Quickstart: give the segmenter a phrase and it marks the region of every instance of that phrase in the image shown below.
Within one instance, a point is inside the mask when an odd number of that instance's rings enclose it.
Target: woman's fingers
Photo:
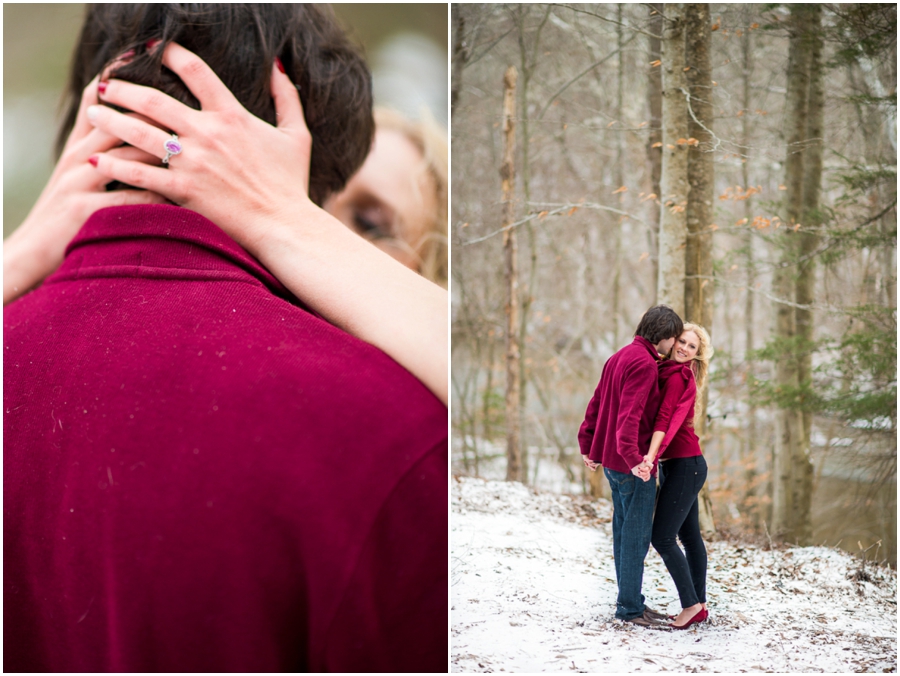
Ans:
[[[112,180],[111,178],[96,170],[92,165],[99,164],[99,158],[103,155],[126,161],[142,163],[152,167],[160,167],[160,159],[137,148],[126,146],[111,149],[102,154],[97,154],[92,157],[91,164],[84,162],[84,167],[90,170],[87,183],[82,186],[88,190],[99,190]]]
[[[102,176],[106,177],[106,182],[116,180],[127,185],[158,193],[174,203],[182,203],[184,199],[185,180],[179,181],[173,177],[174,172],[162,167],[126,158],[108,152],[95,155],[92,159],[97,171]]]
[[[165,197],[151,191],[143,190],[117,190],[115,191],[97,193],[90,198],[90,213],[103,208],[117,206],[124,206],[140,204],[159,204],[168,202]]]
[[[67,147],[71,144],[78,142],[90,133],[93,128],[87,114],[88,107],[98,104],[98,91],[97,87],[99,80],[99,74],[84,88],[73,128],[67,141]]]
[[[185,129],[191,125],[192,117],[197,114],[197,111],[156,89],[139,85],[116,79],[111,79],[106,84],[105,90],[99,95],[102,102],[116,105],[138,114],[142,115],[162,128],[170,129],[178,133],[183,133]]]
[[[98,105],[88,108],[88,117],[96,128],[152,155],[161,159],[167,154],[164,146],[165,142],[170,139],[171,135],[151,124],[131,114],[127,115],[118,112],[107,106]]]
[[[280,62],[275,63],[272,70],[271,90],[276,110],[276,120],[278,129],[296,138],[300,145],[301,153],[306,158],[297,157],[297,162],[305,162],[304,169],[304,191],[308,193],[309,173],[309,168],[312,146],[312,137],[306,124],[299,93],[292,82],[280,68]]]
[[[273,65],[271,83],[271,91],[276,110],[277,128],[289,131],[302,129],[304,133],[309,133],[306,125],[299,93],[294,85],[285,73],[281,71],[277,63]]]
[[[162,63],[177,75],[200,103],[202,110],[222,110],[240,104],[231,92],[221,81],[212,69],[201,59],[193,53],[176,43],[169,43],[164,50]]]

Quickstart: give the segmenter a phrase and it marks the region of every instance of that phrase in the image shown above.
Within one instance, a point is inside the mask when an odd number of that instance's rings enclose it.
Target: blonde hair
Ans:
[[[711,340],[707,330],[698,324],[684,323],[682,333],[692,331],[698,338],[698,348],[697,353],[691,362],[691,368],[695,378],[697,390],[694,412],[695,419],[700,414],[702,405],[702,394],[708,379],[709,363],[715,351],[711,344]]]
[[[377,107],[374,111],[376,130],[390,130],[400,132],[416,146],[423,156],[423,172],[431,177],[436,193],[436,209],[430,218],[419,241],[411,243],[397,242],[406,250],[414,254],[419,262],[419,272],[428,279],[446,288],[448,277],[448,147],[446,131],[438,125],[425,110],[421,121],[413,121],[392,110]]]

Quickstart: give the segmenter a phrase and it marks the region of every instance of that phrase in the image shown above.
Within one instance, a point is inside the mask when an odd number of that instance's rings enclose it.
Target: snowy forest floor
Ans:
[[[461,477],[453,481],[451,525],[451,657],[452,672],[661,672],[896,672],[896,570],[869,564],[860,572],[860,559],[835,549],[820,547],[771,548],[720,540],[708,543],[709,559],[708,581],[709,621],[683,631],[646,629],[614,620],[616,588],[611,529],[611,502],[542,492],[518,484]],[[675,615],[680,609],[675,588],[661,559],[652,548],[646,559],[643,588],[649,607]]]

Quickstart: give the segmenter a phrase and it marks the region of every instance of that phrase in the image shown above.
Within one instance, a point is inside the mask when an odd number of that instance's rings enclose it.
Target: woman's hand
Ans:
[[[155,193],[138,190],[105,191],[105,185],[110,181],[89,165],[89,158],[103,152],[118,160],[134,162],[159,161],[136,148],[116,148],[122,143],[118,138],[93,127],[87,118],[87,108],[97,103],[99,78],[94,78],[84,90],[75,124],[51,177],[26,219],[4,243],[4,305],[36,285],[59,266],[69,243],[90,215],[100,209],[111,206],[165,202],[164,198]]]
[[[96,127],[160,159],[166,155],[164,143],[172,138],[162,127],[176,133],[184,151],[169,159],[169,168],[152,166],[108,153],[97,155],[97,171],[107,178],[160,193],[173,202],[200,213],[217,224],[253,255],[259,255],[259,244],[287,212],[317,210],[307,196],[312,139],[304,119],[299,97],[289,78],[274,64],[271,85],[279,122],[275,127],[249,113],[202,59],[173,42],[163,52],[162,64],[178,74],[201,104],[201,111],[190,107],[157,90],[114,79],[108,81],[100,100],[128,109],[154,122],[158,127],[105,106],[90,107],[90,120]]]
[[[110,79],[101,100],[121,106],[157,123],[157,127],[104,106],[91,107],[91,122],[98,128],[161,159],[166,155],[164,143],[172,137],[159,127],[176,132],[184,151],[170,158],[168,170],[107,153],[97,155],[97,172],[108,178],[160,193],[175,203],[194,210],[215,223],[265,265],[295,295],[330,322],[385,352],[420,380],[446,405],[448,398],[448,292],[410,270],[350,230],[311,201],[307,194],[312,138],[306,126],[298,93],[277,63],[273,65],[271,85],[278,125],[272,126],[248,112],[201,59],[177,44],[168,44],[162,62],[180,78],[202,105],[198,112],[155,89]]]

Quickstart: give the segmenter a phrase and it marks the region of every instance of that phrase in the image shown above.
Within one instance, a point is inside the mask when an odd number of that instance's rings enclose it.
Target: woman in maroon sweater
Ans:
[[[693,420],[707,377],[709,361],[713,351],[707,331],[701,326],[685,322],[683,333],[676,341],[669,359],[659,363],[659,385],[661,401],[648,454],[648,462],[658,458],[660,486],[652,532],[651,542],[664,561],[675,583],[683,609],[671,626],[677,629],[684,629],[707,618],[706,593],[707,552],[700,533],[698,514],[698,494],[706,479],[707,467],[693,425]],[[684,553],[677,545],[676,534],[684,545]]]

